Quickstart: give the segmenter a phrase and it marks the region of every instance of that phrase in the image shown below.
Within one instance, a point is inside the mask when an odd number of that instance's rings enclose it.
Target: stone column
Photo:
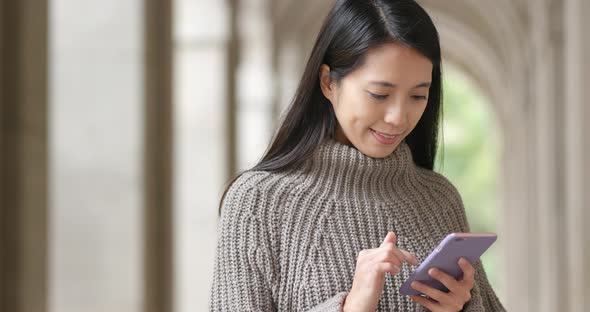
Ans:
[[[274,88],[278,85],[272,78],[272,26],[270,0],[245,0],[239,2],[238,23],[238,34],[240,50],[239,59],[237,63],[236,90],[236,139],[237,149],[236,158],[238,171],[248,169],[255,165],[261,157],[267,146],[273,133],[272,97]]]
[[[534,188],[534,199],[531,212],[532,228],[530,243],[537,247],[528,251],[535,255],[531,267],[534,271],[531,275],[531,286],[534,296],[530,301],[531,311],[558,311],[563,305],[562,299],[565,294],[561,292],[562,260],[555,255],[563,253],[563,246],[560,242],[559,234],[563,223],[560,218],[563,189],[563,178],[560,174],[564,152],[562,144],[563,129],[562,116],[564,110],[561,104],[564,73],[562,69],[562,23],[561,15],[557,14],[562,8],[561,4],[546,0],[529,2],[531,44],[529,50],[532,57],[532,65],[530,69],[530,87],[532,96],[530,106],[534,118],[532,122],[532,145],[531,162],[535,164],[531,168],[529,179]]]
[[[48,152],[47,107],[47,1],[22,0],[24,1],[0,1],[0,98],[0,307],[0,311],[23,312],[40,312],[47,311],[47,210],[48,206],[47,189],[47,156]]]
[[[49,283],[50,287],[49,307],[51,312],[104,311],[138,312],[143,309],[144,257],[144,184],[143,180],[144,124],[144,2],[139,0],[122,1],[116,0],[56,0],[50,2],[50,111],[49,115],[50,125],[50,231]]]
[[[590,37],[587,32],[590,27],[590,2],[583,0],[565,0],[564,18],[564,34],[565,40],[564,69],[566,74],[564,84],[564,98],[561,106],[565,115],[564,125],[565,129],[564,141],[566,146],[563,152],[565,156],[565,201],[564,212],[566,216],[564,232],[554,233],[566,248],[567,252],[559,256],[564,258],[566,273],[563,277],[565,289],[563,293],[565,306],[560,310],[576,312],[586,311],[590,303],[590,234],[587,229],[590,224],[590,111],[588,103],[590,96]]]
[[[173,139],[172,77],[172,0],[145,0],[144,55],[146,59],[144,81],[145,102],[144,125],[143,175],[144,221],[143,241],[144,249],[144,281],[143,286],[144,312],[174,311],[172,296],[174,292],[173,273],[173,246],[172,225],[173,205],[172,196],[173,164],[172,143]]]
[[[174,65],[173,70],[174,126],[173,130],[174,136],[173,202],[174,270],[173,299],[176,312],[186,312],[206,309],[209,297],[217,233],[218,207],[224,185],[235,166],[234,138],[235,90],[235,63],[239,48],[230,35],[236,18],[232,13],[236,1],[179,0],[174,2]]]

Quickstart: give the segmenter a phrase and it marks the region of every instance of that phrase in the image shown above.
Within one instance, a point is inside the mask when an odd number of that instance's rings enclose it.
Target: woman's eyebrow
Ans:
[[[386,81],[370,81],[371,84],[377,84],[381,86],[388,87],[392,87],[390,88],[396,87],[396,85]],[[413,87],[415,88],[419,88],[426,87],[426,88],[430,87],[431,83],[429,82],[423,82]]]

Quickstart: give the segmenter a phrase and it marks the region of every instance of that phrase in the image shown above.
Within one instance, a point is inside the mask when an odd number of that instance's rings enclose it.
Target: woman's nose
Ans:
[[[389,106],[385,113],[385,117],[384,120],[385,122],[396,126],[396,128],[405,128],[407,121],[407,114],[406,103],[403,103],[403,101],[399,101],[393,105]]]

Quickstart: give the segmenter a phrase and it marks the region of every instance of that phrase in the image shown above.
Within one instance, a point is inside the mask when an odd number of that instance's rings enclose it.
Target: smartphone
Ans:
[[[480,257],[497,239],[497,235],[493,233],[450,233],[440,243],[418,267],[401,286],[399,290],[402,295],[417,295],[422,294],[410,286],[413,281],[419,281],[429,286],[445,292],[449,291],[443,284],[429,275],[428,270],[432,268],[437,268],[454,277],[458,280],[462,278],[463,272],[457,261],[462,257],[466,258],[471,264],[477,261]]]

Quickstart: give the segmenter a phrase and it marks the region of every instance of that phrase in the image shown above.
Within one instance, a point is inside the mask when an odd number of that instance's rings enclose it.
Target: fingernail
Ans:
[[[415,288],[419,286],[418,282],[415,281],[411,283],[412,288]]]
[[[434,268],[433,268],[429,270],[429,274],[432,275],[436,275],[438,272],[438,270]]]

